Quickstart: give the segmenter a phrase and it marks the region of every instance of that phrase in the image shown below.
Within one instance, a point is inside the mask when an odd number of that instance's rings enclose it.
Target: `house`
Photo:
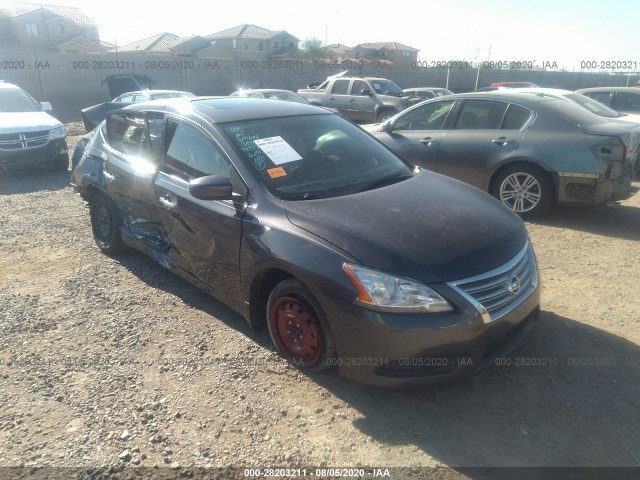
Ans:
[[[229,59],[235,58],[233,52],[222,45],[216,40],[212,40],[202,36],[197,35],[182,37],[166,32],[151,37],[136,41],[126,45],[117,47],[118,53],[144,52],[148,54],[158,54],[184,56],[196,56],[204,58]]]
[[[367,59],[377,64],[384,63],[385,65],[403,67],[411,67],[417,60],[419,50],[409,46],[396,42],[379,42],[375,43],[362,43],[353,48],[350,55],[358,59]]]
[[[13,19],[17,35],[17,45],[11,45],[12,49],[23,50],[39,50],[43,51],[77,53],[104,53],[109,50],[100,40],[97,24],[81,9],[77,7],[58,6],[28,3],[0,2],[0,9]]]
[[[262,61],[282,59],[294,56],[298,48],[299,39],[283,30],[276,31],[249,24],[244,24],[212,34],[205,37],[232,52],[235,59],[257,61]]]
[[[352,48],[342,44],[330,44],[325,47],[327,52],[327,59],[333,62],[340,62],[353,56]]]

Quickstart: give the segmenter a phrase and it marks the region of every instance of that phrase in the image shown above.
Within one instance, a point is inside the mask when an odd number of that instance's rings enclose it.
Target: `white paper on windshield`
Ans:
[[[302,158],[286,141],[279,136],[278,136],[254,140],[254,142],[268,157],[274,164],[278,165],[302,159]]]
[[[381,87],[379,83],[373,82],[372,84],[375,90],[381,90]]]

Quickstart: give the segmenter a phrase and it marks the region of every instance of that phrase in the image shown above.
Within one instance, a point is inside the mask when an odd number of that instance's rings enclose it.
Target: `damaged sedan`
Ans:
[[[467,184],[411,166],[350,121],[314,106],[246,98],[185,98],[134,105],[110,114],[93,136],[72,175],[72,183],[89,206],[93,236],[99,248],[109,255],[131,246],[241,313],[252,327],[266,324],[276,350],[290,363],[308,372],[338,367],[342,376],[369,384],[388,387],[433,385],[464,380],[511,350],[525,335],[539,314],[540,290],[536,260],[522,220],[493,197]]]
[[[640,130],[637,126],[596,115],[580,105],[543,90],[522,91],[509,89],[492,92],[459,94],[426,101],[402,112],[385,123],[365,126],[367,130],[410,163],[469,183],[495,196],[524,219],[542,215],[552,204],[593,206],[628,196],[633,165],[638,161]]]

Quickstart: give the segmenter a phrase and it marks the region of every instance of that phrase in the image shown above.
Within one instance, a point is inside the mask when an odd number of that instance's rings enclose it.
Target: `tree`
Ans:
[[[323,45],[323,41],[317,38],[309,37],[301,42],[299,50],[301,55],[304,59],[311,60],[321,60],[327,58],[327,49]]]
[[[17,29],[15,23],[13,19],[6,11],[0,10],[0,45],[8,45],[10,46],[19,44],[19,38]]]

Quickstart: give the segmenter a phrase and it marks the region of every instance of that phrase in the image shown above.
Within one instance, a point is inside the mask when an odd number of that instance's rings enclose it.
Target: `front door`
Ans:
[[[155,182],[157,200],[170,247],[168,253],[172,263],[210,287],[230,298],[236,297],[240,282],[239,271],[239,257],[242,219],[246,206],[242,201],[199,200],[189,193],[189,181],[207,175],[220,175],[226,178],[231,178],[234,185],[242,184],[235,170],[210,134],[196,125],[181,119],[168,118],[166,124],[166,136],[164,161]]]

